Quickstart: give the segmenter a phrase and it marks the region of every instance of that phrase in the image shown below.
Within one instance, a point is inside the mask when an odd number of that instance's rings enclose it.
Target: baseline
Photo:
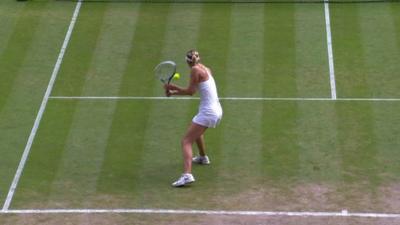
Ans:
[[[339,212],[317,212],[305,211],[301,212],[279,211],[241,211],[209,210],[191,210],[159,209],[25,209],[23,210],[9,210],[0,212],[0,214],[184,214],[207,215],[223,215],[246,216],[277,216],[300,217],[353,217],[376,218],[400,218],[400,214],[396,213],[369,213],[355,212],[353,213],[346,210],[345,209]]]

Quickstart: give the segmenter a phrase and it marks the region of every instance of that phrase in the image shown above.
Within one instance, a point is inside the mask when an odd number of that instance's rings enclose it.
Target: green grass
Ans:
[[[0,86],[0,141],[1,145],[0,170],[1,179],[0,184],[0,197],[4,200],[19,162],[45,91],[67,28],[73,8],[72,4],[63,2],[53,3],[38,2],[21,4],[11,0],[6,0],[0,2],[0,75],[2,79]]]
[[[398,84],[400,80],[396,71],[400,70],[398,62],[400,58],[399,47],[399,35],[398,16],[392,13],[399,10],[398,4],[385,4],[359,5],[332,5],[332,23],[335,60],[338,91],[340,97],[399,97]]]
[[[344,101],[240,101],[222,100],[224,116],[219,128],[206,131],[206,142],[212,162],[210,166],[194,166],[197,181],[190,188],[174,189],[169,184],[180,175],[182,166],[179,142],[197,108],[198,100],[72,100],[50,99],[10,208],[146,208],[264,210],[349,210],[381,212],[397,212],[389,197],[400,180],[398,158],[400,128],[397,113],[400,109],[400,102]],[[323,4],[178,4],[84,3],[82,7],[51,96],[163,96],[161,85],[153,76],[152,69],[160,60],[176,60],[180,74],[188,74],[188,69],[183,60],[184,53],[191,48],[199,49],[203,61],[212,68],[221,97],[330,97],[330,92],[324,11]],[[0,71],[3,78],[0,101],[0,132],[2,156],[0,160],[0,197],[4,200],[27,139],[67,29],[75,4],[71,2],[32,2],[20,4],[10,0],[0,3],[0,43]],[[359,4],[331,5],[332,34],[338,97],[367,97],[398,98],[400,49],[399,4]],[[189,77],[184,76],[177,83],[185,85]]]

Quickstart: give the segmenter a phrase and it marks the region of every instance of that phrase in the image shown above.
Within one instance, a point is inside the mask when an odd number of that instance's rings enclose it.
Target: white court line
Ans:
[[[330,15],[329,4],[327,1],[324,5],[325,9],[325,20],[326,24],[327,42],[328,55],[329,65],[330,80],[331,94],[331,98],[334,100],[336,100],[337,96],[336,91],[336,84],[335,80],[334,63],[333,57],[332,40],[331,32]]]
[[[220,100],[233,101],[372,101],[376,102],[383,101],[400,101],[400,98],[338,98],[334,99],[330,98],[285,98],[275,97],[277,98],[271,97],[221,97]],[[50,99],[59,100],[199,100],[199,97],[173,97],[151,96],[51,96]]]
[[[22,173],[32,145],[41,120],[53,87],[59,70],[67,47],[75,24],[77,18],[80,10],[81,5],[81,1],[79,0],[77,4],[74,12],[66,35],[53,71],[48,85],[36,118],[25,148],[21,159],[14,177],[11,185],[5,202],[3,206],[2,211],[7,211],[9,208],[12,200],[20,178]]]
[[[115,213],[120,214],[183,214],[206,215],[221,215],[244,216],[278,216],[301,217],[353,217],[376,218],[400,218],[400,214],[394,213],[363,213],[357,212],[353,213],[346,210],[342,210],[341,212],[310,212],[305,211],[301,212],[277,211],[237,211],[215,210],[189,210],[159,209],[25,209],[21,210],[7,210],[0,213],[7,214],[111,214]]]

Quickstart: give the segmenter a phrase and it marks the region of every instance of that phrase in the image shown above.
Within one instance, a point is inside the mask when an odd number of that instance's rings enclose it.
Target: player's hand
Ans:
[[[166,90],[170,90],[170,85],[168,84],[164,84],[164,89]]]
[[[165,84],[164,87],[165,91],[165,95],[168,97],[170,97],[172,94],[170,90],[170,85],[169,84]]]
[[[165,94],[168,98],[169,97],[172,95],[172,90],[171,92],[172,86],[173,85],[168,84],[164,84]]]

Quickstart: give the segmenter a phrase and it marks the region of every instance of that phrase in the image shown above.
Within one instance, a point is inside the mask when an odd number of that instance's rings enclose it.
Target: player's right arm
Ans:
[[[183,88],[173,84],[165,84],[164,88],[165,88],[167,97],[168,96],[175,95],[189,95],[191,96],[196,93],[197,89],[197,86],[199,82],[200,77],[199,70],[195,68],[193,68],[191,72],[189,84],[186,88]]]

